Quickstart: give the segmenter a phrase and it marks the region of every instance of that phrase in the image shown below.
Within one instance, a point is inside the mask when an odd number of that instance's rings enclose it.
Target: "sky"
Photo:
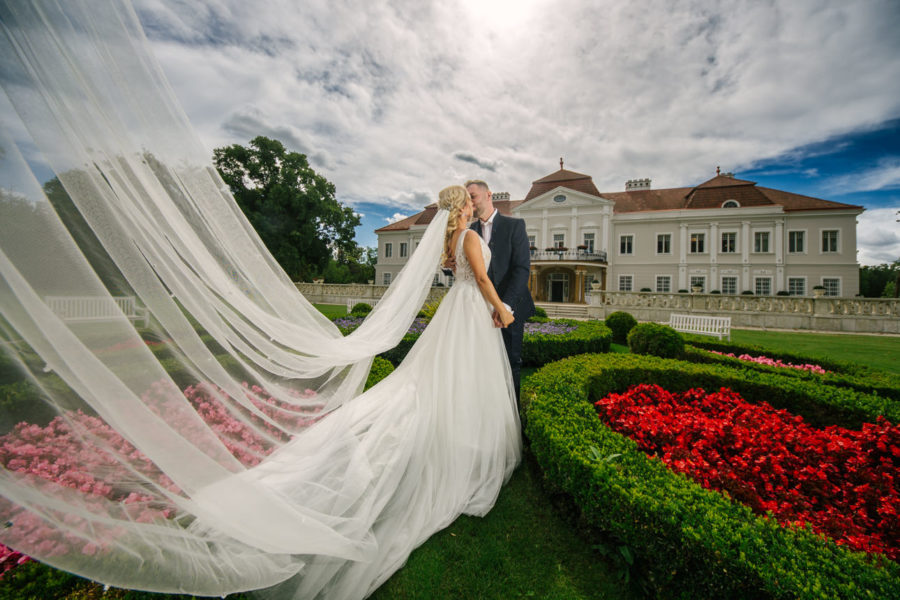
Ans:
[[[364,246],[376,246],[375,229],[423,209],[444,186],[479,177],[518,200],[525,197],[533,181],[558,170],[561,156],[567,169],[591,175],[600,192],[623,191],[627,179],[651,178],[653,188],[690,187],[715,176],[716,167],[763,186],[866,207],[858,222],[859,263],[878,264],[900,259],[900,34],[900,2],[893,0],[682,0],[409,0],[385,2],[325,0],[247,2],[243,0],[134,0],[152,48],[203,144],[210,148],[247,143],[258,134],[281,140],[288,149],[306,154],[314,168],[336,185],[337,199],[363,215],[356,240]]]

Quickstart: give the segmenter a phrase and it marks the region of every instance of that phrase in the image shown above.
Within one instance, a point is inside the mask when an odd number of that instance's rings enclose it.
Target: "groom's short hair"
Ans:
[[[476,185],[482,188],[486,191],[490,192],[490,188],[486,182],[482,180],[470,180],[465,183],[465,187],[467,188],[471,185]]]

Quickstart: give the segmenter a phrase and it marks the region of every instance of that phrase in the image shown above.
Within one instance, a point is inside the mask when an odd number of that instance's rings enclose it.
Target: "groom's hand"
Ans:
[[[492,313],[492,317],[493,325],[497,328],[502,328],[503,326],[502,322],[500,318],[499,314],[495,308]]]

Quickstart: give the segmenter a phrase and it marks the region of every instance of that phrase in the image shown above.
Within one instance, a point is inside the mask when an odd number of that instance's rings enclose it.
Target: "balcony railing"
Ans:
[[[531,255],[532,261],[579,261],[598,262],[607,263],[607,254],[605,251],[591,252],[580,250],[553,250],[549,251],[545,250],[532,250]]]

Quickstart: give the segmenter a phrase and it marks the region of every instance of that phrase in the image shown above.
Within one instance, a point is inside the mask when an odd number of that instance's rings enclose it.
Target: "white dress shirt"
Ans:
[[[487,245],[488,243],[489,245],[492,231],[493,220],[496,215],[498,211],[496,207],[488,219],[481,222],[482,237]]]

